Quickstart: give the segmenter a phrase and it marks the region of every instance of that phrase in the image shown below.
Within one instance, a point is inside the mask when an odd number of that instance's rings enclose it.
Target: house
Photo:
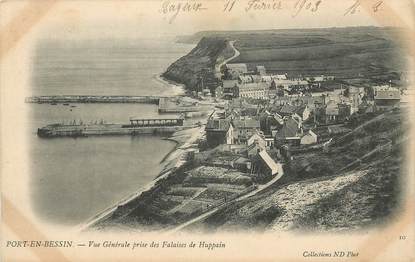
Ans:
[[[259,132],[255,132],[248,140],[247,143],[247,153],[249,158],[251,158],[255,156],[261,151],[266,149],[266,142],[263,135]]]
[[[323,120],[326,124],[339,123],[343,122],[349,118],[351,114],[351,104],[339,103],[334,102],[336,101],[330,100],[327,104],[325,108],[324,116],[319,120]]]
[[[301,106],[307,106],[308,110],[312,111],[317,107],[321,106],[325,104],[325,97],[320,95],[321,96],[297,96],[293,97],[288,96],[276,97],[274,100],[274,105],[283,105],[287,104]]]
[[[249,159],[253,159],[257,156],[259,152],[266,149],[265,147],[261,147],[258,143],[254,143],[250,145],[246,148],[247,155]]]
[[[305,121],[309,119],[311,112],[308,106],[306,105],[304,106],[298,106],[295,113],[299,116],[301,117],[302,121]]]
[[[279,115],[284,116],[282,117],[286,116],[290,116],[296,113],[297,107],[293,105],[290,104],[286,104],[284,105],[280,108]]]
[[[265,76],[266,75],[266,71],[265,67],[260,65],[261,66],[256,66],[255,71],[257,75]]]
[[[350,118],[351,114],[351,105],[349,104],[344,103],[340,103],[338,104],[339,112],[339,122],[343,122],[348,119]]]
[[[325,97],[323,96],[301,96],[296,99],[300,105],[307,105],[308,109],[312,112],[315,108],[325,104]]]
[[[270,137],[265,137],[266,147],[268,149],[270,149],[274,147],[274,142],[275,142],[273,137],[272,136]]]
[[[270,82],[274,82],[276,87],[278,88],[279,87],[284,89],[285,90],[290,92],[294,88],[303,88],[308,87],[308,83],[307,81],[299,80],[282,79],[276,78],[272,78],[272,81]]]
[[[277,113],[272,114],[267,111],[262,113],[261,112],[260,121],[261,125],[261,129],[264,133],[265,134],[271,134],[272,130],[280,129],[282,126],[284,122],[283,117],[281,116]]]
[[[364,96],[364,88],[356,87],[351,86],[351,87],[348,88],[349,92],[348,96],[351,104],[351,112],[352,114],[358,111],[359,109],[359,107],[363,100],[362,100]]]
[[[287,91],[282,87],[276,87],[275,82],[271,82],[271,85],[268,94],[270,98],[272,98],[283,97],[288,95],[288,91]]]
[[[236,79],[241,75],[248,73],[248,69],[246,64],[238,63],[234,63],[236,64],[226,64],[225,66],[226,74],[232,79]]]
[[[364,101],[359,105],[358,110],[358,112],[361,113],[372,113],[376,112],[376,107],[375,109],[374,101]]]
[[[299,80],[295,81],[291,80],[291,82],[289,86],[288,91],[295,91],[304,89],[308,87],[309,85],[308,81],[303,80]]]
[[[272,77],[273,79],[282,80],[287,80],[287,74],[276,74],[278,75],[273,75]]]
[[[205,128],[207,140],[209,147],[215,147],[221,144],[232,144],[234,143],[233,138],[234,140],[234,129],[230,120],[226,119],[209,119],[207,122],[206,128]]]
[[[260,121],[255,119],[242,119],[240,120],[233,120],[232,125],[233,123],[234,131],[234,139],[236,143],[241,144],[246,144],[248,139],[254,134],[258,132],[260,129]]]
[[[263,151],[259,152],[260,165],[259,169],[264,173],[272,177],[276,176],[279,172],[279,164],[274,161],[264,149]]]
[[[234,154],[239,154],[239,155],[246,151],[246,145],[228,144],[221,144],[214,148],[218,151],[221,152],[230,152]]]
[[[289,104],[284,104],[279,110],[278,114],[283,117],[286,116],[291,116],[295,115],[303,121],[307,120],[310,116],[311,112],[308,107],[307,105],[298,105],[300,106]]]
[[[263,75],[265,76],[261,76],[261,80],[262,82],[266,82],[271,83],[273,79],[272,80],[272,76],[268,75]]]
[[[274,104],[272,105],[277,106],[281,106],[287,104],[288,104],[293,100],[292,97],[287,96],[284,96],[280,97],[276,97],[274,100]],[[275,110],[274,112],[276,112]]]
[[[223,97],[230,99],[239,96],[238,91],[237,84],[238,86],[238,81],[236,80],[222,80],[222,89]]]
[[[263,134],[262,135],[260,131],[256,131],[247,141],[247,145],[250,146],[252,144],[256,143],[260,145],[261,147],[265,148],[266,144]]]
[[[253,117],[258,115],[258,111],[259,109],[257,105],[248,104],[244,104],[240,109],[241,113],[241,116],[246,116]]]
[[[378,109],[388,109],[396,107],[398,107],[400,103],[400,93],[399,89],[391,87],[385,86],[379,86],[373,88],[374,90],[374,98],[375,104]]]
[[[280,146],[284,144],[292,144],[296,145],[300,144],[300,137],[302,134],[301,123],[296,120],[293,118],[286,118],[283,126],[275,135],[275,145]]]
[[[301,145],[305,145],[316,144],[318,141],[318,137],[316,133],[315,133],[311,130],[309,130],[305,135],[301,137],[300,143]]]
[[[268,98],[268,94],[269,86],[267,83],[263,82],[258,82],[260,83],[250,83],[240,84],[238,87],[238,91],[239,97],[246,98],[264,99]]]
[[[319,76],[311,76],[305,77],[306,80],[312,82],[321,82],[330,80],[334,80],[336,78],[333,76],[329,76],[321,75]]]
[[[325,110],[325,122],[328,123],[335,123],[339,117],[339,108],[337,104],[337,103],[332,100],[330,100],[327,104]]]
[[[241,75],[237,78],[239,79],[237,80],[239,84],[253,83],[254,81],[253,77],[250,75]]]

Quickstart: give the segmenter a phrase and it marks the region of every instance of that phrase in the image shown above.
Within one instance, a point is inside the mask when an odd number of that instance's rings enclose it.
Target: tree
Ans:
[[[343,92],[343,96],[348,97],[350,96],[350,89],[348,86]]]
[[[365,91],[367,98],[367,99],[372,100],[374,99],[374,91],[373,87],[369,86],[367,86],[366,88],[365,86]]]
[[[282,87],[278,87],[277,90],[277,96],[282,97],[284,96],[284,88]]]
[[[276,84],[274,80],[271,82],[270,90],[275,90],[276,88]]]

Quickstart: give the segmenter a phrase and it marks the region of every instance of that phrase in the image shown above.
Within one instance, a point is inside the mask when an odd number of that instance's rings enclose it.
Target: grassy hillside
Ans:
[[[406,70],[405,55],[402,50],[401,46],[406,40],[402,38],[402,30],[395,28],[361,27],[351,27],[349,28],[302,29],[269,30],[259,31],[206,31],[197,33],[191,36],[181,37],[178,41],[190,43],[203,39],[203,43],[208,39],[223,39],[224,41],[235,40],[235,47],[242,53],[231,63],[247,63],[251,69],[257,65],[264,65],[269,72],[280,73],[288,73],[294,76],[324,74],[334,75],[339,79],[356,84],[370,84],[383,83],[392,79],[399,83],[400,73]],[[212,45],[207,42],[208,46],[199,46],[187,56],[175,63],[172,67],[181,66],[191,70],[197,59],[196,49],[205,48],[215,50],[209,54],[211,63],[205,63],[206,55],[201,56],[200,64],[204,67],[213,68],[216,55],[221,52],[217,49],[227,45]],[[187,74],[185,83],[195,83],[188,80],[189,76]]]
[[[198,230],[205,230],[210,232],[228,230],[282,230],[290,229],[313,230],[347,230],[361,228],[387,222],[399,211],[399,207],[402,203],[400,198],[403,191],[402,166],[404,162],[402,148],[407,138],[408,122],[403,117],[404,113],[397,111],[374,116],[372,119],[355,122],[354,130],[345,136],[337,138],[329,151],[300,154],[294,155],[293,161],[285,166],[284,170],[285,174],[278,184],[264,192],[248,199],[230,204],[204,221],[194,225],[189,229]]]

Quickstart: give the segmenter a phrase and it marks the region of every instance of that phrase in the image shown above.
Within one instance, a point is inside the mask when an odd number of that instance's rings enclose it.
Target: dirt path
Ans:
[[[232,60],[239,56],[240,54],[240,53],[234,46],[234,42],[236,41],[230,41],[229,44],[230,46],[234,51],[235,52],[233,56],[229,58],[224,60],[224,61],[220,63],[215,65],[215,73],[217,78],[220,78],[221,76],[220,68],[224,65],[228,63]]]

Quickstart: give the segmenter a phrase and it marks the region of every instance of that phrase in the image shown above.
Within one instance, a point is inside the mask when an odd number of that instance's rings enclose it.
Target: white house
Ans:
[[[300,144],[304,145],[308,145],[317,143],[318,139],[318,136],[313,131],[309,130],[302,138],[301,136]]]

